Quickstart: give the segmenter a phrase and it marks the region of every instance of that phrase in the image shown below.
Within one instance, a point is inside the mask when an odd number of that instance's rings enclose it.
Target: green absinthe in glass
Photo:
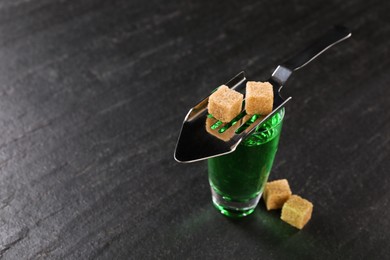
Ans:
[[[253,212],[262,193],[269,176],[277,150],[281,131],[283,118],[285,112],[283,107],[282,109],[257,128],[253,133],[244,140],[241,143],[233,153],[209,159],[208,160],[209,181],[212,188],[214,205],[224,214],[230,216],[244,216]]]

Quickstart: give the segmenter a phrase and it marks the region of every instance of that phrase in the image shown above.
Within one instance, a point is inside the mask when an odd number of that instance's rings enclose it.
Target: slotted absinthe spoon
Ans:
[[[273,111],[268,115],[263,117],[257,115],[247,116],[245,110],[230,122],[223,124],[207,113],[208,100],[209,96],[190,109],[185,118],[182,127],[176,146],[174,157],[176,161],[186,163],[198,161],[226,154],[233,152],[240,143],[258,127],[280,110],[287,102],[291,100],[291,97],[283,98],[280,93],[283,86],[293,72],[303,67],[313,60],[325,51],[336,44],[350,37],[351,33],[346,27],[340,26],[336,26],[326,33],[305,49],[298,53],[276,68],[268,80],[273,85],[274,96]],[[244,72],[241,72],[224,84],[232,89],[242,92],[245,88],[247,80]]]

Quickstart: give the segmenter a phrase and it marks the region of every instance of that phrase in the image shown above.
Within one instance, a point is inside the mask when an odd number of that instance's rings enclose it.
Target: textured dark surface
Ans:
[[[244,4],[237,1],[140,1],[2,0],[0,5],[0,255],[5,259],[126,259],[245,258],[254,259],[307,258],[330,259],[387,259],[390,253],[390,177],[389,173],[390,141],[390,34],[390,1],[250,1]],[[279,212],[266,212],[262,201],[253,215],[240,221],[229,220],[220,214],[212,207],[205,163],[180,165],[173,160],[173,152],[182,120],[188,109],[212,89],[224,82],[241,70],[245,70],[251,79],[259,80],[266,79],[277,64],[336,23],[348,25],[354,33],[352,38],[331,49],[317,60],[293,76],[284,90],[294,98],[288,106],[279,150],[270,179],[287,178],[294,192],[314,202],[314,212],[311,222],[300,232],[279,220]]]

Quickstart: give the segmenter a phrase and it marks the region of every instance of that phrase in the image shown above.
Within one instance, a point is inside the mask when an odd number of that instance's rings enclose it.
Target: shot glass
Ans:
[[[241,217],[246,216],[252,213],[260,200],[264,187],[268,179],[274,160],[277,150],[285,112],[283,108],[261,125],[257,127],[255,131],[242,142],[233,153],[209,159],[208,160],[208,168],[209,182],[211,187],[212,199],[214,206],[223,214],[230,217]]]

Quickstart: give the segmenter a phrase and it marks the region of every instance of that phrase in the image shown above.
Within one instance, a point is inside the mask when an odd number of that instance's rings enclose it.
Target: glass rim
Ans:
[[[266,129],[262,130],[259,131],[255,129],[256,130],[251,133],[260,133],[268,131],[277,127],[283,122],[285,114],[285,109],[283,106],[279,111],[265,121],[266,123],[269,119],[270,121],[277,113],[281,113],[281,118],[279,122],[271,127]],[[258,125],[256,128],[259,127]]]

